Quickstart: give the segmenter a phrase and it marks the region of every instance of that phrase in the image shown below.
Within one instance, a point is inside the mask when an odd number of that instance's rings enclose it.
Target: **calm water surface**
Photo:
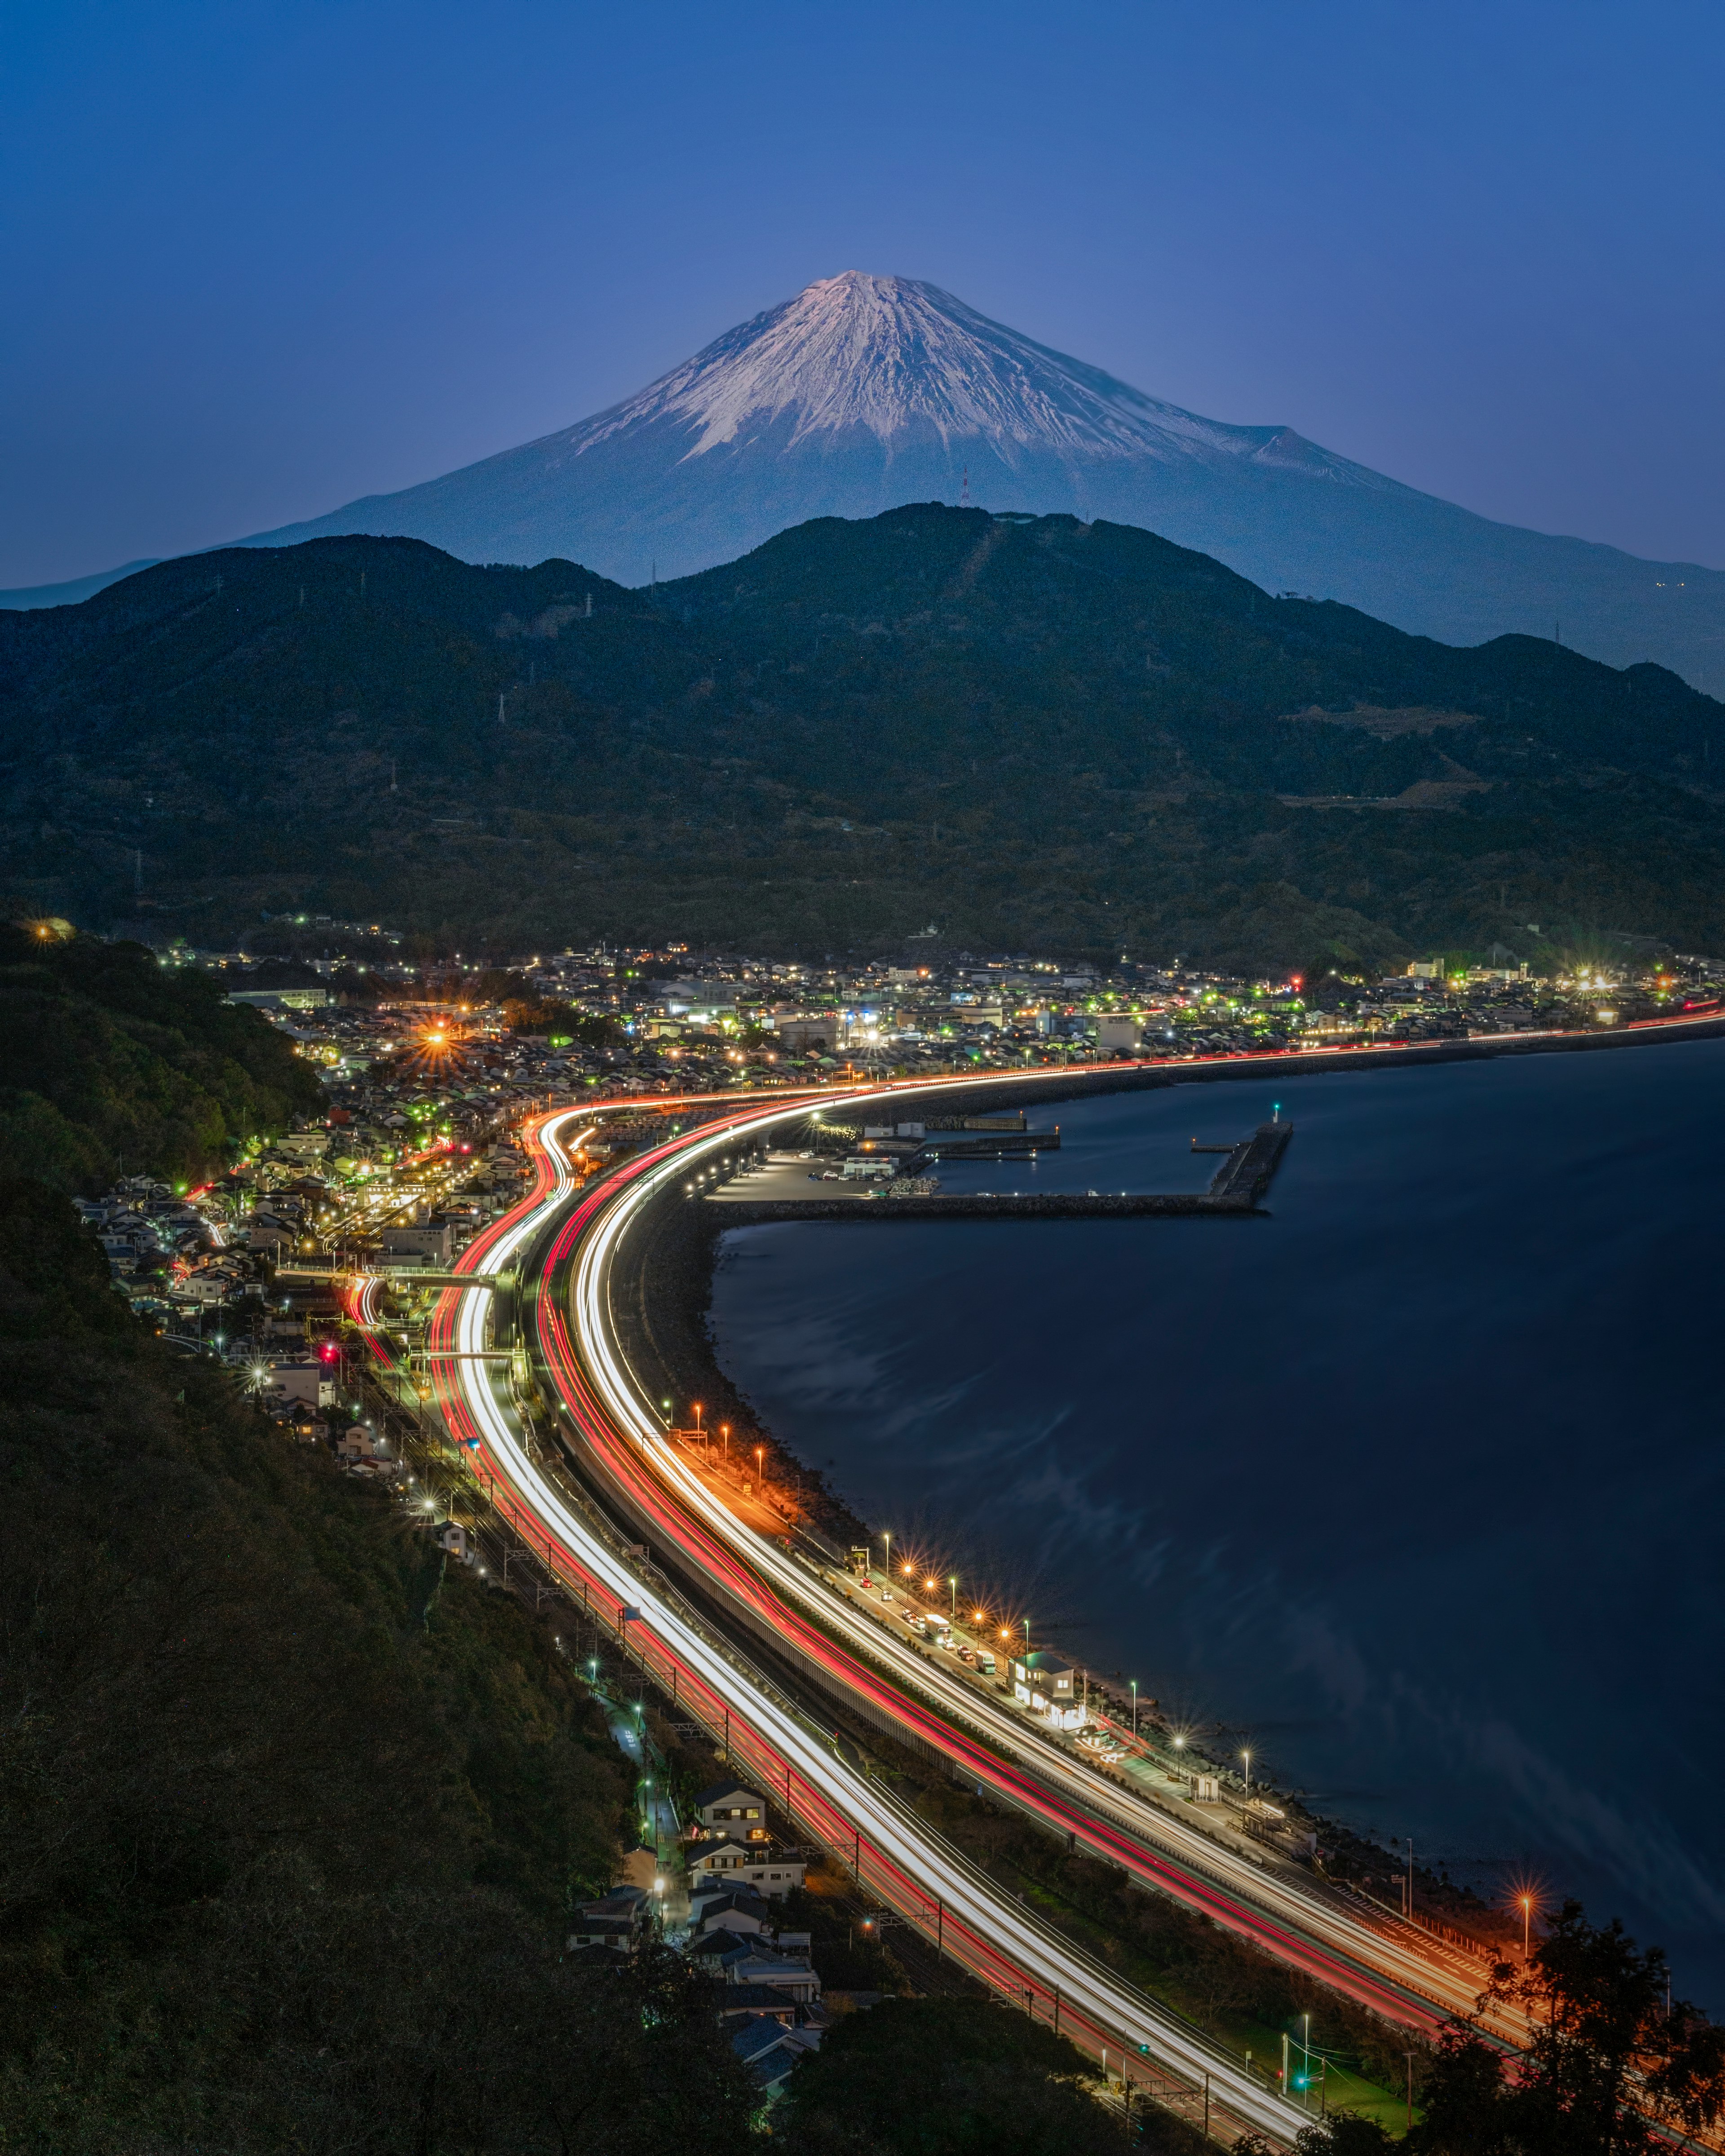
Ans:
[[[1065,1104],[1032,1118],[1063,1126],[1063,1150],[1035,1165],[942,1169],[946,1189],[1199,1188],[1216,1165],[1188,1146],[1239,1137],[1280,1102],[1297,1128],[1266,1219],[770,1226],[727,1237],[713,1305],[721,1360],[770,1425],[829,1474],[862,1512],[1027,1609],[1047,1637],[1199,1722],[1224,1724],[1323,1807],[1485,1886],[1524,1866],[1672,1952],[1681,1989],[1725,2010],[1725,1594],[1721,1584],[1725,1454],[1716,1403],[1725,1188],[1725,1044],[1707,1043],[1373,1073],[1204,1085]]]

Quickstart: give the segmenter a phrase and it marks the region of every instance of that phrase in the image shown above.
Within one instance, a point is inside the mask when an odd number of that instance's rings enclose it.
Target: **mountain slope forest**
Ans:
[[[1383,963],[1420,947],[1610,947],[1614,939],[1725,949],[1725,708],[1652,665],[1614,670],[1552,642],[1512,635],[1466,650],[1407,635],[1338,604],[1272,597],[1214,562],[1129,526],[926,506],[797,526],[725,568],[632,592],[557,560],[530,570],[470,567],[413,540],[341,538],[195,557],[151,567],[77,606],[0,616],[0,893],[13,910],[220,944],[283,912],[386,923],[465,949],[517,950],[602,937],[803,952],[884,947],[933,927],[947,942],[1256,965]]]
[[[147,1172],[193,1182],[230,1164],[232,1142],[278,1132],[316,1111],[323,1097],[316,1073],[255,1010],[224,1003],[217,981],[195,968],[164,968],[142,947],[28,930],[0,922],[0,992],[8,1018],[0,1034],[0,1138],[8,1173],[34,1177],[59,1189],[101,1187],[118,1175]]]
[[[668,1957],[599,1983],[558,1959],[570,1902],[608,1884],[632,1830],[632,1782],[595,1707],[542,1624],[444,1559],[388,1499],[343,1477],[326,1453],[288,1442],[210,1361],[172,1358],[111,1293],[101,1252],[61,1199],[18,1180],[0,1184],[0,1451],[10,1501],[0,1522],[0,1981],[9,2005],[0,2033],[0,2149],[95,2156],[177,2151],[539,2152],[744,2147],[752,2101],[698,1985]]]

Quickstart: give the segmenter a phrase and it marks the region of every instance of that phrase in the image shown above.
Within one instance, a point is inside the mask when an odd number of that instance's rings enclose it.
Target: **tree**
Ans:
[[[1667,2003],[1670,1979],[1661,1949],[1640,1949],[1616,1918],[1601,1928],[1587,1923],[1581,1904],[1569,1900],[1527,1969],[1500,1964],[1481,2004],[1525,2010],[1534,2031],[1509,2081],[1504,2060],[1471,2023],[1458,2024],[1445,2035],[1424,2091],[1425,2118],[1410,2145],[1433,2156],[1640,2156],[1665,2145],[1659,2128],[1710,2128],[1725,2112],[1725,2033],[1686,2002]]]
[[[572,1014],[567,1003],[531,996],[508,998],[502,1006],[505,1023],[512,1033],[526,1034],[570,1031]]]
[[[1435,2057],[1421,2087],[1423,2119],[1410,2138],[1409,2147],[1438,2156],[1498,2156],[1512,2146],[1507,2139],[1509,2093],[1504,2079],[1502,2055],[1468,2025],[1456,2023],[1440,2037]]]
[[[800,2150],[879,2152],[884,2156],[1056,2156],[1077,2149],[1097,2156],[1129,2146],[1121,2123],[1093,2100],[1094,2064],[1050,2029],[990,2001],[933,1998],[883,2000],[867,2012],[848,2016],[825,2036],[819,2053],[799,2066],[786,2097],[789,2146]]]

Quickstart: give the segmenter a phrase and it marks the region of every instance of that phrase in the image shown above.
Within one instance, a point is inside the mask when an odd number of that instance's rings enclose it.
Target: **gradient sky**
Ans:
[[[849,268],[926,277],[1017,328],[1213,418],[1286,424],[1369,465],[1502,519],[1725,567],[1725,444],[1722,444],[1725,11],[1713,0],[1647,6],[1507,0],[1018,5],[1018,0],[604,5],[371,0],[155,0],[147,7],[12,0],[1,49],[0,586],[40,583],[220,542],[429,477],[599,409],[809,280]]]

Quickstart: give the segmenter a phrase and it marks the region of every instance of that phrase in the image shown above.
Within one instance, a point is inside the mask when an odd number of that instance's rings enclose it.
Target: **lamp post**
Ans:
[[[1023,1620],[1025,1640],[1025,1651],[1027,1658],[1030,1651],[1030,1620],[1027,1618]]]
[[[1250,1787],[1250,1772],[1251,1753],[1250,1749],[1245,1749],[1241,1755],[1245,1768],[1245,1792],[1249,1797]]]
[[[952,1621],[956,1623],[957,1606],[956,1591],[957,1582],[957,1576],[950,1576],[949,1582],[952,1599],[951,1613]]]
[[[1137,1699],[1138,1689],[1137,1680],[1129,1680],[1131,1696],[1132,1717],[1132,1732],[1135,1742],[1137,1736]]]
[[[719,1426],[723,1446],[724,1457],[728,1460],[728,1442],[730,1432],[730,1425],[722,1424]]]
[[[890,1531],[882,1531],[882,1539],[885,1550],[886,1561],[885,1568],[889,1578],[891,1574],[891,1535]]]
[[[701,1427],[702,1404],[696,1402],[691,1402],[691,1406],[695,1419],[697,1435],[701,1434]]]
[[[1520,1904],[1524,1920],[1524,1937],[1523,1956],[1525,1965],[1530,1958],[1530,1940],[1532,1897],[1524,1894],[1520,1899]]]
[[[757,1462],[757,1481],[764,1491],[764,1445],[758,1445],[754,1449]]]

